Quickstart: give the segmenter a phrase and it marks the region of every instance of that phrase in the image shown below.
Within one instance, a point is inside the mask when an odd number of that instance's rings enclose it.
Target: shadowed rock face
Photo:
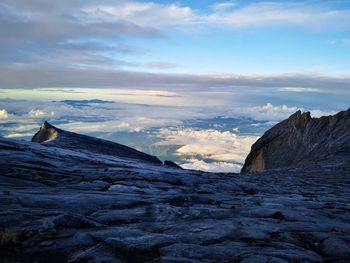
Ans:
[[[88,136],[62,130],[46,122],[42,124],[40,130],[33,136],[32,141],[43,144],[47,146],[53,146],[66,149],[86,151],[91,152],[119,157],[126,158],[136,159],[156,164],[163,164],[157,157],[149,155],[126,146],[117,143]]]
[[[275,126],[269,130],[253,145],[242,169],[242,172],[256,172],[271,169],[291,167],[297,167],[320,163],[331,163],[333,164],[350,161],[350,108],[333,116],[326,116],[319,118],[311,118],[310,113],[298,111],[285,120]]]
[[[55,140],[58,136],[59,132],[58,129],[51,125],[47,122],[45,122],[45,123],[41,125],[40,130],[33,136],[32,141],[32,142],[45,143]]]

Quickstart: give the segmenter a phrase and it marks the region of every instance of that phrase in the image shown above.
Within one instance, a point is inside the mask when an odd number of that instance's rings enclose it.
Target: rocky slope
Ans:
[[[115,156],[143,161],[158,164],[163,164],[158,158],[144,153],[123,145],[109,141],[104,140],[84,135],[78,134],[71,132],[65,131],[55,127],[47,122],[45,122],[41,127],[39,131],[32,137],[32,142],[37,142],[47,146],[54,146],[66,149],[72,149],[76,151],[85,151],[89,152]]]
[[[252,174],[215,174],[183,170],[132,157],[128,154],[121,156],[116,155],[119,145],[114,149],[99,148],[95,143],[101,141],[83,136],[63,131],[46,124],[32,140],[44,143],[24,142],[0,138],[0,262],[133,262],[279,262],[346,262],[350,260],[350,164],[345,162],[337,165],[275,171]]]
[[[275,126],[269,130],[253,145],[242,169],[242,172],[253,172],[279,168],[308,166],[320,163],[339,163],[350,162],[350,108],[333,116],[326,116],[319,118],[312,118],[309,112],[302,113],[298,111],[285,120]]]

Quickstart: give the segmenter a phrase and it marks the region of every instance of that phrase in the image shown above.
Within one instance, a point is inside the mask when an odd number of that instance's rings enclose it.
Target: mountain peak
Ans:
[[[348,132],[350,128],[350,116],[349,111],[340,112],[336,115],[317,118],[312,118],[309,111],[302,113],[299,109],[287,119],[274,126],[269,130],[253,145],[242,169],[242,172],[253,172],[271,169],[301,166],[312,164],[330,162],[329,156],[333,156],[337,161],[350,161],[350,135]]]
[[[59,129],[57,129],[57,128],[46,121],[41,125],[41,126],[39,131],[33,136],[32,141],[33,142],[44,143],[52,141],[58,138],[59,134]]]
[[[157,157],[146,154],[137,150],[124,145],[119,144],[114,142],[101,139],[64,130],[60,129],[45,121],[41,126],[39,131],[33,136],[32,141],[33,142],[44,144],[47,146],[51,146],[65,149],[96,153],[105,155],[109,155],[122,158],[135,159],[156,164],[163,164]]]

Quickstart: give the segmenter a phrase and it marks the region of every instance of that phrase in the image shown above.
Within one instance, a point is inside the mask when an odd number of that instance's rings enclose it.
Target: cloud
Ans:
[[[341,8],[320,1],[312,2],[256,2],[243,4],[239,2],[223,2],[215,4],[207,11],[199,10],[180,4],[159,4],[151,1],[105,0],[90,0],[86,1],[70,0],[63,0],[48,4],[44,1],[38,0],[25,1],[21,0],[3,0],[0,7],[0,64],[24,64],[29,65],[36,63],[36,67],[42,68],[47,66],[60,67],[64,64],[70,68],[93,67],[121,68],[138,67],[143,64],[125,59],[120,59],[120,55],[134,53],[145,52],[144,47],[129,44],[130,39],[145,39],[163,38],[171,34],[172,30],[191,31],[198,29],[208,31],[220,28],[230,29],[291,26],[315,30],[350,30],[350,10],[346,8]],[[176,66],[170,62],[164,62],[160,65],[153,64],[153,68],[164,69],[172,68]]]
[[[321,92],[321,90],[316,88],[312,88],[296,87],[284,87],[279,89],[281,91],[292,92],[303,93],[307,93],[311,92],[312,93],[316,93]]]
[[[228,11],[234,7],[238,5],[238,3],[236,2],[220,2],[222,3],[217,3],[213,5],[212,4],[212,9],[216,12],[223,12]]]
[[[201,90],[215,87],[218,90],[223,89],[232,91],[233,89],[240,90],[247,88],[251,89],[264,88],[268,89],[294,86],[307,88],[311,88],[335,92],[349,93],[350,77],[338,77],[324,76],[312,74],[285,74],[265,75],[213,74],[183,74],[161,73],[153,73],[119,70],[112,70],[97,68],[78,68],[74,69],[65,67],[56,67],[43,64],[24,65],[18,64],[16,65],[0,66],[0,88],[23,88],[23,82],[27,88],[45,88],[50,87],[63,88],[67,87],[102,88],[123,88],[166,89],[185,90],[194,89]]]
[[[31,109],[33,110],[30,110],[28,114],[30,116],[28,117],[35,118],[42,118],[50,116],[53,116],[54,114],[54,112],[47,113],[41,110],[35,109]]]
[[[252,145],[258,137],[250,134],[260,135],[267,128],[295,112],[300,107],[294,107],[269,103],[250,107],[240,107],[229,104],[221,105],[217,108],[204,106],[198,107],[149,105],[141,104],[139,100],[135,104],[100,100],[40,101],[32,101],[5,99],[0,99],[0,104],[8,110],[0,112],[11,112],[10,118],[0,120],[1,135],[11,138],[30,138],[38,129],[41,122],[47,120],[63,129],[114,140],[120,140],[119,132],[123,132],[123,139],[128,138],[127,144],[153,153],[148,149],[158,149],[161,157],[172,157],[186,168],[213,171],[239,171]],[[134,97],[138,97],[144,92],[148,95],[161,96],[176,96],[180,93],[153,90],[147,91],[137,91],[133,90]],[[312,111],[312,116],[322,115],[326,113],[317,109]],[[70,97],[73,93],[62,91],[60,96]],[[212,95],[208,92],[207,99],[212,100]],[[109,95],[111,90],[102,90]],[[147,141],[147,147],[142,148]],[[191,99],[198,100],[198,96]],[[244,118],[254,119],[248,121]],[[138,138],[135,142],[132,138]],[[257,126],[263,124],[262,128]],[[232,117],[228,119],[224,117]]]
[[[135,24],[144,25],[151,27],[159,27],[189,24],[196,23],[200,19],[190,7],[177,5],[178,4],[158,4],[151,2],[121,1],[115,1],[110,4],[104,4],[100,2],[89,6],[82,9],[82,16],[85,20],[87,18],[91,20],[106,22],[113,22],[121,20],[128,21],[133,21]]]
[[[8,112],[4,109],[0,109],[0,119],[7,119],[9,116]]]
[[[104,22],[114,22],[120,20],[131,21],[139,25],[146,25],[150,27],[162,28],[171,26],[184,29],[190,26],[209,27],[207,26],[235,28],[277,26],[291,26],[323,30],[326,28],[341,29],[346,30],[350,28],[350,23],[348,19],[350,11],[346,9],[336,9],[329,5],[319,2],[316,8],[315,3],[301,2],[294,3],[290,2],[258,2],[247,4],[241,4],[230,2],[217,3],[212,6],[213,12],[201,12],[190,7],[177,4],[158,4],[151,2],[124,1],[120,2],[115,1],[110,3],[95,3],[82,9],[82,17],[95,21]]]
[[[288,2],[259,2],[250,4],[226,13],[224,15],[215,13],[208,15],[208,21],[211,23],[224,26],[236,28],[247,27],[263,27],[270,26],[274,27],[289,26],[300,27],[317,30],[334,29],[348,30],[350,27],[350,23],[348,18],[350,11],[346,9],[333,9],[329,6],[320,4],[317,8],[313,3],[301,2],[294,3]]]
[[[176,154],[184,160],[195,159],[209,159],[216,162],[230,162],[241,167],[250,150],[251,145],[259,138],[255,136],[240,136],[230,131],[226,131],[222,132],[214,129],[207,129],[197,130],[192,128],[178,129],[170,129],[164,128],[159,131],[159,137],[164,138],[161,142],[155,143],[158,145],[177,145],[180,147],[176,150]]]
[[[58,66],[65,64],[70,67],[95,66],[107,66],[119,67],[138,66],[134,62],[121,59],[117,55],[139,52],[143,52],[143,48],[133,46],[125,43],[125,38],[159,38],[164,36],[160,30],[127,20],[119,19],[113,22],[94,20],[94,16],[88,17],[84,10],[86,6],[98,1],[76,1],[64,0],[59,3],[54,3],[49,7],[42,1],[32,1],[28,3],[24,1],[11,1],[5,0],[0,5],[0,39],[0,64],[19,63],[30,64],[34,62]]]
[[[176,120],[148,118],[142,117],[131,117],[126,119],[130,121],[116,120],[97,122],[72,122],[60,125],[61,128],[75,132],[90,134],[95,133],[108,133],[122,131],[135,132],[139,132],[148,128],[165,126],[176,125],[180,124],[180,122]]]
[[[4,138],[12,138],[12,139],[16,138],[31,137],[33,136],[33,133],[11,133],[9,134],[4,136]]]
[[[270,103],[266,103],[268,104],[261,106],[247,107],[235,108],[230,111],[226,114],[226,117],[241,117],[250,118],[254,120],[263,121],[271,121],[277,123],[277,122],[287,118],[292,114],[296,112],[297,110],[306,111],[306,110],[300,107],[289,107],[286,105],[274,105]],[[310,111],[313,117],[317,117],[334,114],[335,112],[329,111],[331,112],[315,109]]]
[[[231,172],[239,173],[242,167],[243,166],[234,163],[226,162],[206,162],[202,160],[194,159],[190,159],[185,161],[187,162],[182,164],[181,163],[181,167],[188,169],[204,171],[211,172],[222,172],[233,173]]]
[[[144,66],[148,68],[167,69],[170,69],[179,67],[180,65],[174,63],[162,61],[152,61],[150,62],[146,62]]]

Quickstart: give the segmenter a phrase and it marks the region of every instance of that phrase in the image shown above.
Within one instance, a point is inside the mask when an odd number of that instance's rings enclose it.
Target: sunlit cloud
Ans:
[[[159,135],[164,140],[156,144],[159,145],[177,145],[180,147],[176,150],[176,154],[185,160],[198,158],[202,159],[209,159],[218,162],[232,162],[236,164],[236,166],[242,165],[246,157],[250,150],[251,145],[259,138],[255,136],[241,136],[232,131],[226,131],[222,132],[213,129],[199,130],[190,128],[182,129],[164,129],[166,128],[160,130]]]
[[[181,167],[188,169],[204,171],[211,172],[225,172],[230,173],[234,172],[239,173],[242,167],[243,166],[234,163],[226,162],[206,162],[202,160],[194,159],[190,159],[185,161],[185,163],[181,164]]]
[[[53,116],[54,114],[54,112],[53,111],[49,113],[47,113],[41,110],[35,109],[31,109],[33,110],[30,110],[28,114],[30,116],[28,117],[37,118],[42,118],[50,116]]]
[[[0,109],[0,119],[7,119],[9,116],[8,112],[4,109]]]

